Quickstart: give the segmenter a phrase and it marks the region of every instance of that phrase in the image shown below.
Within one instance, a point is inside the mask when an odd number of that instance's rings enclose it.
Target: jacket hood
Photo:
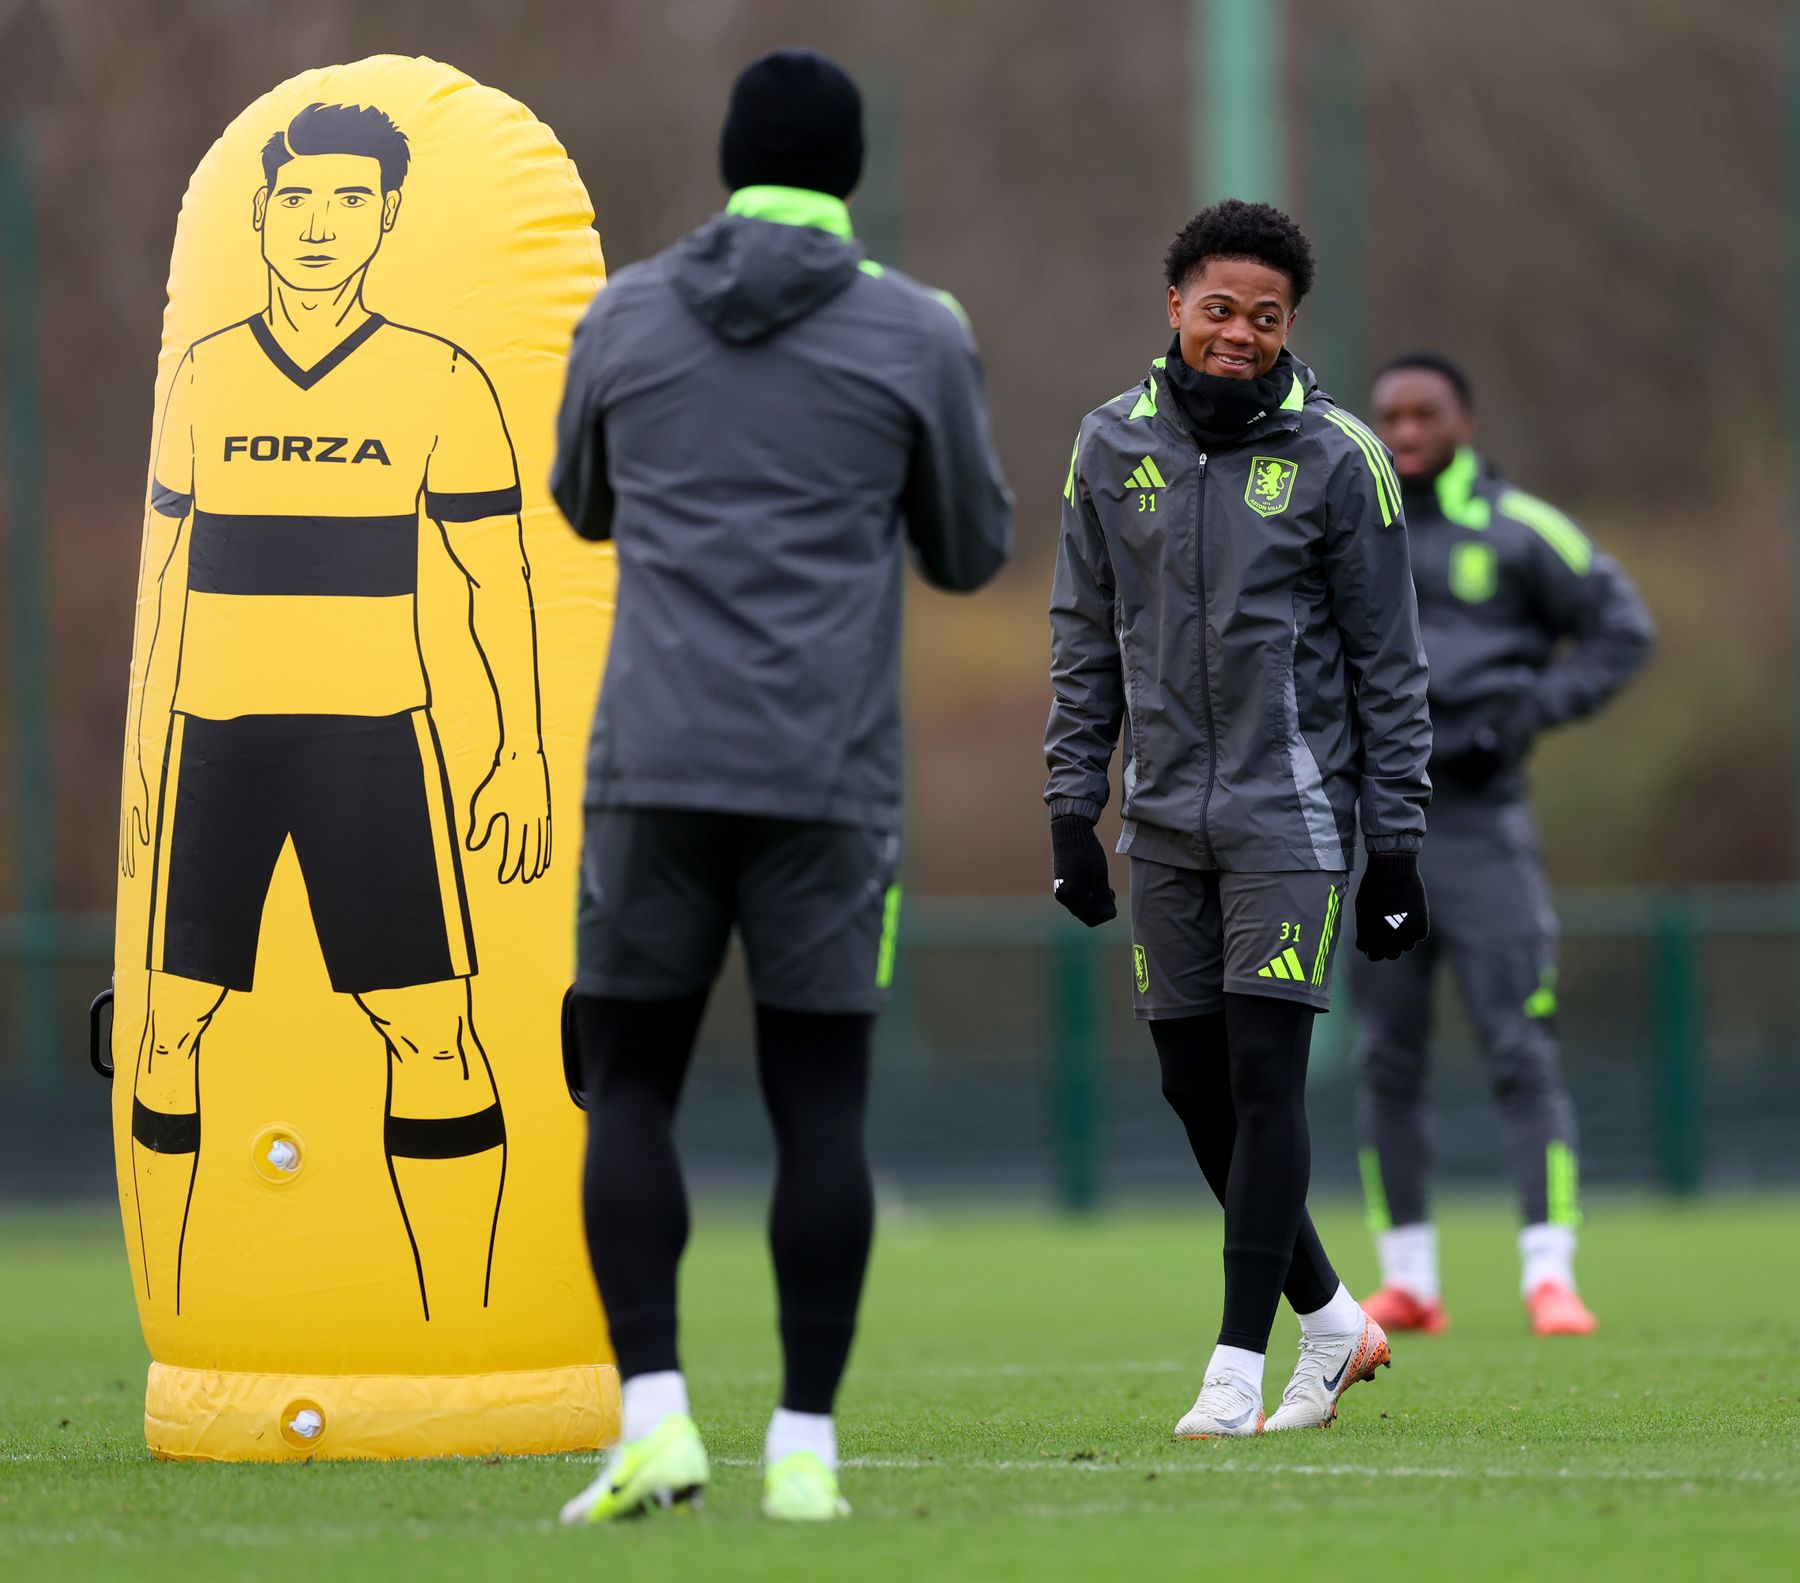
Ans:
[[[670,280],[686,307],[718,336],[734,344],[749,344],[763,339],[812,312],[846,288],[855,277],[863,254],[852,238],[847,209],[841,201],[803,189],[746,188],[734,193],[725,213],[715,216],[674,246],[669,261]]]
[[[1329,394],[1324,391],[1314,371],[1305,363],[1284,349],[1282,357],[1301,387],[1302,403],[1315,399],[1333,400]]]

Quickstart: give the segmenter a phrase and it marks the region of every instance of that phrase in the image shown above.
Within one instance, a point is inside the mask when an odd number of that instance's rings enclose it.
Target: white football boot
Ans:
[[[1282,1395],[1280,1405],[1264,1426],[1270,1432],[1330,1425],[1336,1417],[1338,1400],[1352,1384],[1373,1379],[1377,1367],[1392,1365],[1392,1355],[1384,1329],[1364,1313],[1360,1327],[1347,1333],[1309,1338],[1302,1333],[1297,1367]]]
[[[1264,1411],[1260,1396],[1238,1380],[1224,1375],[1217,1375],[1206,1379],[1194,1405],[1175,1427],[1174,1436],[1178,1441],[1254,1435],[1263,1431]]]

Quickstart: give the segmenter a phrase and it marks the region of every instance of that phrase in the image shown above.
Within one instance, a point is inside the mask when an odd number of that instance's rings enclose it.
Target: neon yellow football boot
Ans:
[[[628,1519],[675,1508],[700,1509],[709,1475],[708,1457],[691,1416],[671,1415],[652,1432],[636,1441],[618,1445],[604,1458],[598,1478],[561,1509],[561,1523],[573,1526]]]
[[[851,1507],[840,1491],[837,1477],[814,1452],[796,1451],[783,1457],[766,1471],[762,1512],[769,1518],[791,1521],[824,1521],[847,1517],[851,1514]]]

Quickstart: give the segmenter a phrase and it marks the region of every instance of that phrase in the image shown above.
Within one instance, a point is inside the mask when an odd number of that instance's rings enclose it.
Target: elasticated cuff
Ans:
[[[1417,854],[1422,847],[1422,837],[1415,831],[1379,835],[1364,835],[1365,850],[1370,854],[1383,853],[1394,853]]]

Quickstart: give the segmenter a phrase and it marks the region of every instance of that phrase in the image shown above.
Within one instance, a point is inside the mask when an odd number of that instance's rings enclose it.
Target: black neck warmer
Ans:
[[[1196,438],[1206,444],[1228,444],[1241,436],[1244,430],[1263,416],[1278,409],[1289,394],[1294,380],[1294,360],[1285,347],[1268,373],[1256,379],[1242,379],[1198,373],[1183,361],[1178,334],[1173,340],[1164,371],[1174,398]]]

